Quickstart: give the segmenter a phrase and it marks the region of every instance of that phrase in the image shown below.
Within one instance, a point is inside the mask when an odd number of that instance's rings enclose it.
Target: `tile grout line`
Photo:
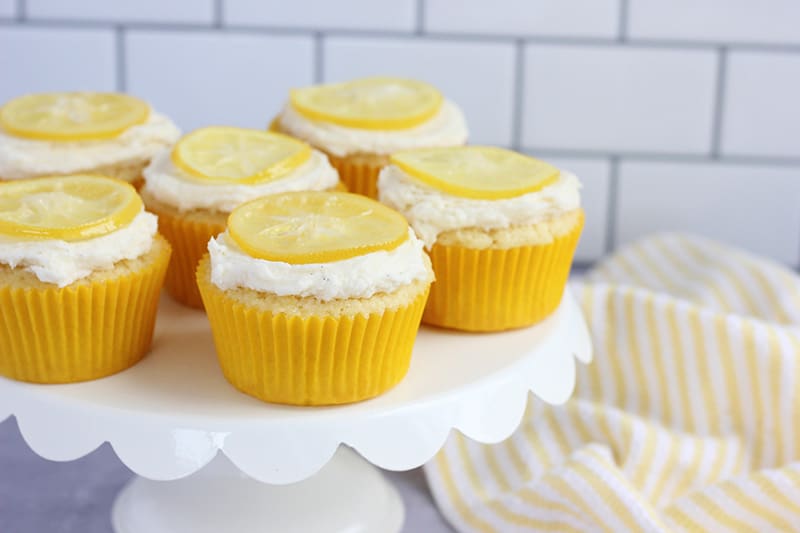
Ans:
[[[520,39],[515,43],[514,60],[514,77],[512,91],[512,123],[511,142],[513,150],[520,151],[522,143],[522,117],[524,102],[524,80],[525,46],[523,41]]]
[[[117,26],[115,29],[115,57],[116,61],[115,80],[117,92],[125,92],[127,89],[127,66],[125,40],[125,28],[121,26]]]
[[[619,167],[620,159],[618,155],[612,155],[609,160],[610,167],[609,170],[609,178],[607,208],[607,215],[605,241],[605,254],[607,255],[613,252],[616,247],[616,234],[618,214],[619,174]]]
[[[416,0],[416,13],[415,30],[415,34],[420,35],[425,34],[425,11],[426,7],[425,0]]]
[[[722,130],[724,117],[725,91],[727,80],[727,66],[728,50],[725,46],[719,48],[718,53],[718,61],[716,77],[716,86],[714,107],[713,110],[711,140],[711,157],[716,160],[720,158],[722,135]]]
[[[213,10],[212,21],[213,27],[218,29],[223,27],[223,18],[224,20],[223,11],[224,7],[223,0],[214,0],[213,6]]]
[[[321,32],[316,32],[314,35],[313,62],[313,80],[315,84],[323,83],[324,79],[324,34]]]
[[[628,0],[619,0],[619,11],[618,30],[617,41],[621,43],[627,42],[628,38],[628,24],[629,2]]]

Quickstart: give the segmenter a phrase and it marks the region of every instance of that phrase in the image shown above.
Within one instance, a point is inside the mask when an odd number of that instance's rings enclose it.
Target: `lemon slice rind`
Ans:
[[[383,130],[398,130],[411,128],[420,125],[433,117],[440,110],[443,100],[441,93],[431,85],[420,81],[400,78],[378,77],[356,79],[348,82],[307,87],[290,91],[290,103],[295,110],[307,118],[353,128]]]
[[[143,203],[133,186],[126,182],[108,177],[87,174],[83,175],[46,177],[0,183],[0,235],[27,240],[48,240],[81,241],[106,235],[128,225],[143,210]]]
[[[438,190],[456,196],[474,199],[490,200],[507,199],[534,192],[554,183],[559,177],[561,171],[548,163],[502,148],[482,146],[465,146],[459,147],[419,149],[397,152],[390,157],[390,162],[415,179]]]
[[[231,127],[207,127],[195,131],[183,137],[174,147],[172,153],[172,160],[175,165],[189,175],[201,181],[231,184],[256,184],[275,180],[285,176],[309,160],[312,154],[310,146],[301,141],[280,133]]]
[[[0,128],[14,136],[38,140],[55,141],[73,141],[102,140],[116,137],[131,127],[146,122],[150,114],[150,108],[146,102],[129,95],[114,93],[75,92],[73,93],[44,93],[30,94],[11,100],[0,108]]]
[[[408,223],[402,215],[371,199],[350,193],[305,191],[278,194],[264,197],[243,204],[235,209],[228,218],[228,233],[235,243],[247,254],[258,259],[296,264],[329,263],[383,250],[388,252],[408,240]]]

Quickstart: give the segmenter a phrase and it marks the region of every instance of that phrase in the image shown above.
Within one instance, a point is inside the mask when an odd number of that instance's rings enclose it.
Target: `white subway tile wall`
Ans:
[[[722,43],[731,42],[776,43],[800,43],[798,24],[800,17],[800,3],[795,0],[640,0],[628,0],[630,38],[684,40]]]
[[[741,51],[730,53],[727,59],[727,78],[730,90],[725,94],[723,128],[721,133],[723,154],[792,157],[800,154],[800,76],[800,54]],[[798,33],[800,33],[800,14],[798,16]],[[774,102],[784,102],[789,105],[775,105]]]
[[[768,255],[789,264],[800,263],[797,234],[786,229],[800,227],[800,180],[796,169],[779,166],[753,165],[736,165],[720,163],[650,162],[631,162],[621,162],[619,173],[619,196],[615,239],[619,243],[625,243],[654,232],[667,231],[689,231],[738,245],[756,252]]]
[[[40,19],[59,19],[79,21],[142,22],[159,22],[193,24],[211,24],[215,15],[214,0],[135,0],[26,0],[27,17],[33,20]]]
[[[416,0],[393,0],[389,3],[371,0],[337,0],[333,3],[320,0],[227,0],[224,4],[223,19],[226,24],[249,26],[254,25],[316,29],[365,29],[376,30],[413,31],[416,24]]]
[[[576,36],[614,38],[618,32],[620,19],[617,0],[468,0],[426,0],[424,15],[424,28],[429,31],[474,34],[549,36]]]
[[[123,90],[143,96],[187,130],[214,122],[263,128],[284,102],[290,87],[372,74],[395,74],[418,77],[434,83],[464,108],[471,125],[471,142],[520,148],[576,172],[583,180],[588,224],[578,252],[578,263],[591,263],[624,243],[653,231],[692,231],[766,254],[795,267],[800,266],[800,33],[800,4],[795,0],[459,0],[339,0],[190,0],[129,2],[121,0],[0,0],[0,102],[25,92],[64,89]]]
[[[16,14],[16,10],[17,4],[16,0],[0,0],[0,18],[13,18]]]
[[[522,117],[522,143],[525,147],[550,149],[557,148],[598,151],[672,153],[679,154],[707,154],[711,151],[717,56],[710,50],[671,50],[660,48],[605,46],[542,45],[536,44],[525,47]]]

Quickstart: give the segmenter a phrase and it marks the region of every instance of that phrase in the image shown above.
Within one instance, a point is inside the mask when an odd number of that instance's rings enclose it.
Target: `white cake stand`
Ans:
[[[398,494],[369,463],[394,471],[419,467],[434,456],[454,428],[480,442],[497,442],[509,436],[521,421],[530,391],[550,404],[564,402],[574,390],[575,358],[586,363],[591,359],[591,342],[579,308],[569,291],[557,312],[541,325],[511,332],[477,335],[422,328],[416,343],[411,368],[404,381],[385,395],[367,402],[339,407],[310,408],[269,405],[239,393],[225,381],[217,365],[209,328],[204,313],[186,310],[166,298],[162,301],[152,353],[136,367],[110,378],[81,384],[48,386],[19,383],[0,378],[0,421],[14,414],[28,446],[44,458],[66,462],[84,456],[108,440],[122,461],[138,475],[120,494],[114,506],[112,520],[117,533],[304,532],[399,532],[405,515]]]

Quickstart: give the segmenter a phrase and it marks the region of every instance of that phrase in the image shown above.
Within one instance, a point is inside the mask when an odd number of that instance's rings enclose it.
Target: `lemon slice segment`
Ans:
[[[271,195],[254,200],[237,207],[228,217],[228,233],[237,245],[249,255],[255,258],[297,264],[324,263],[341,260],[381,250],[392,250],[408,239],[408,223],[402,215],[371,199],[350,193],[304,191]]]
[[[489,200],[510,198],[539,190],[555,182],[560,174],[559,170],[548,163],[508,150],[495,147],[477,146],[462,146],[441,148],[419,149],[397,152],[390,157],[390,162],[421,182],[452,195],[475,199],[484,199]]]
[[[131,184],[115,179],[92,175],[76,175],[40,178],[0,183],[0,234],[22,239],[78,241],[102,236],[128,225],[143,209],[142,201]]]
[[[115,93],[68,92],[66,93],[46,93],[25,95],[7,102],[0,110],[0,128],[15,136],[41,140],[62,141],[101,140],[115,137],[131,127],[144,122],[148,119],[150,111],[148,104],[137,98],[128,95]]]
[[[370,77],[342,83],[321,85],[291,90],[290,95],[290,103],[299,113],[313,120],[318,120],[354,128],[388,130],[403,129],[414,127],[433,117],[440,109],[443,99],[441,93],[431,85],[420,81],[399,78],[381,77]]]
[[[172,158],[176,166],[200,180],[224,183],[254,184],[271,181],[282,177],[307,161],[311,156],[311,148],[305,143],[283,134],[258,130],[230,127],[207,127],[195,131],[183,137],[173,149]]]

